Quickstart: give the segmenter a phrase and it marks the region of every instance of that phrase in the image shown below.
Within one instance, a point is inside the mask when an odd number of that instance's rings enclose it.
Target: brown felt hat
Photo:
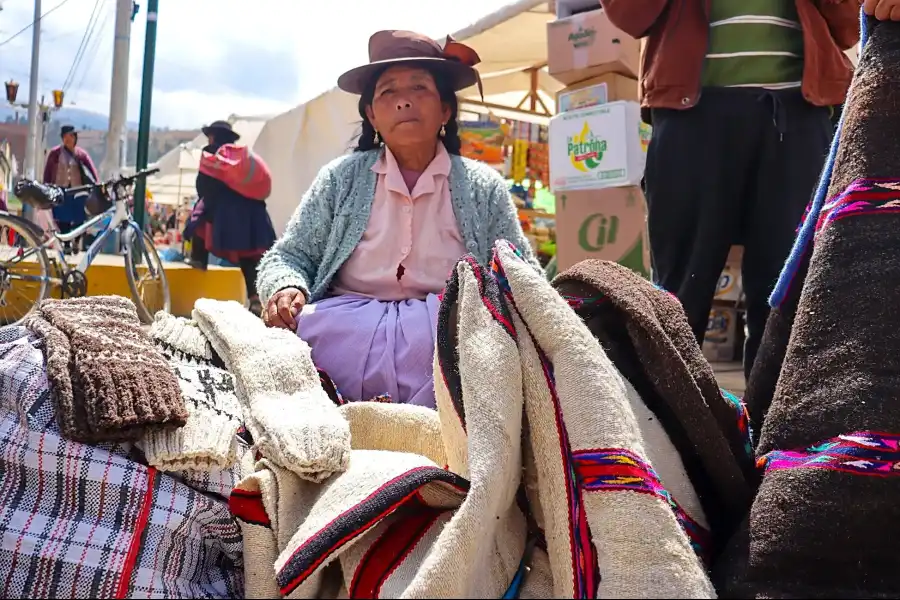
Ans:
[[[478,71],[474,68],[480,61],[478,54],[471,48],[453,40],[449,35],[443,49],[438,42],[424,35],[408,31],[387,30],[374,33],[369,39],[369,63],[349,70],[338,78],[338,87],[349,93],[361,95],[375,74],[390,66],[401,64],[412,64],[437,69],[443,74],[449,77],[456,92],[477,84],[481,91],[481,80]]]

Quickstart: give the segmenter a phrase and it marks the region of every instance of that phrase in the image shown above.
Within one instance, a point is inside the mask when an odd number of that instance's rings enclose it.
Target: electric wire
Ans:
[[[18,36],[27,31],[35,25],[38,21],[33,21],[21,29],[10,37],[0,43],[0,46],[3,46],[9,43],[18,37]],[[46,12],[42,14],[39,20],[41,20],[49,15],[66,4],[70,0],[62,0],[61,2]]]
[[[64,92],[67,91],[88,47],[94,32],[99,14],[97,13],[101,0],[95,0],[90,16],[80,43],[73,59],[72,63],[61,88]]]

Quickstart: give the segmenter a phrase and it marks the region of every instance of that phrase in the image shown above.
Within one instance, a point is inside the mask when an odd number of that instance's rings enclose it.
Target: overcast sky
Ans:
[[[231,114],[251,115],[274,114],[287,110],[333,86],[340,72],[366,60],[368,35],[380,29],[411,29],[437,37],[454,32],[512,0],[160,0],[152,119],[153,125],[190,129]],[[86,46],[83,59],[66,91],[66,99],[78,107],[106,114],[109,106],[115,0],[67,0],[63,6],[43,19],[39,90],[49,98],[51,89],[62,87],[86,30],[95,4],[99,2],[93,38]],[[0,79],[13,78],[20,83],[20,98],[27,99],[31,35],[28,31],[0,48]],[[133,27],[130,63],[129,120],[138,121],[147,0],[137,0],[141,7]],[[34,0],[4,0],[0,20],[0,44],[33,20]],[[63,0],[42,0],[44,14]]]

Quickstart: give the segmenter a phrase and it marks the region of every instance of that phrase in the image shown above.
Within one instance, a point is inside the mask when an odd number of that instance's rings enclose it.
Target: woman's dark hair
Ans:
[[[447,152],[452,155],[460,155],[461,151],[458,118],[459,106],[458,99],[449,79],[440,68],[424,67],[433,77],[442,102],[450,108],[450,118],[444,127],[445,133],[441,138]],[[376,72],[366,86],[359,100],[358,107],[359,114],[362,120],[361,131],[354,151],[361,152],[381,148],[381,141],[376,142],[375,137],[376,133],[366,114],[366,108],[372,104],[377,83],[380,77],[387,69],[387,67]]]

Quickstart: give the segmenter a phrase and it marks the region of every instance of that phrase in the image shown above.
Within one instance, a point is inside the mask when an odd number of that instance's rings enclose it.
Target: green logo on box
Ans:
[[[597,252],[602,251],[605,246],[609,244],[615,244],[618,232],[619,224],[619,218],[615,216],[608,217],[601,213],[595,213],[587,217],[582,223],[578,232],[578,243],[583,250],[590,252]]]
[[[596,31],[593,27],[585,28],[579,26],[578,30],[569,34],[568,41],[573,44],[573,48],[581,48],[592,44],[596,36]]]

